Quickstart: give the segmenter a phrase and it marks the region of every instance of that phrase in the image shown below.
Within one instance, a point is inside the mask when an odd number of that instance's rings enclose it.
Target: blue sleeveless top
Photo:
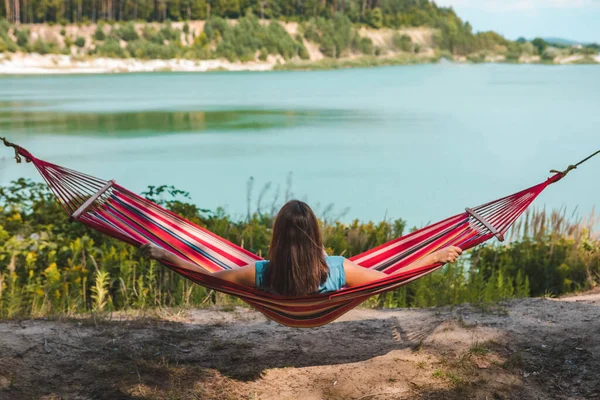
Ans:
[[[346,278],[343,264],[345,258],[342,256],[326,256],[325,260],[329,268],[329,274],[327,280],[319,286],[317,293],[322,293],[335,291],[340,289],[346,285]],[[256,288],[269,292],[270,290],[265,284],[263,278],[269,263],[270,262],[266,260],[255,262]]]

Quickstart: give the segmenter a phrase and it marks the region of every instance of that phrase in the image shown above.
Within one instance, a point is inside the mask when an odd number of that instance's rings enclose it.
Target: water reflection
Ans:
[[[158,135],[172,133],[211,131],[262,130],[268,129],[329,123],[339,121],[350,121],[365,120],[369,117],[363,113],[352,110],[335,110],[313,109],[292,110],[262,109],[243,109],[188,111],[149,111],[97,113],[83,112],[48,111],[38,104],[21,102],[0,102],[0,130],[16,133],[30,133],[35,134],[48,133],[61,135],[66,134],[130,137],[152,134]]]

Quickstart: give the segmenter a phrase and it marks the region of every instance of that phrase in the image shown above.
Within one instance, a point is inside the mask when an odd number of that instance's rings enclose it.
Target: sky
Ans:
[[[492,30],[502,34],[509,39],[515,39],[521,36],[531,39],[538,37],[557,37],[584,42],[600,42],[600,0],[435,0],[435,3],[441,6],[451,6],[462,19],[470,22],[475,31],[483,31]]]

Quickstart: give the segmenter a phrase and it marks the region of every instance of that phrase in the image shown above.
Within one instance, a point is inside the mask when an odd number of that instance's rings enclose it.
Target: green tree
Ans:
[[[369,25],[377,29],[381,28],[383,25],[383,16],[382,12],[380,8],[375,8],[369,11],[367,20]]]
[[[544,51],[547,47],[547,42],[540,38],[535,38],[531,43],[536,49],[538,54],[542,55]]]

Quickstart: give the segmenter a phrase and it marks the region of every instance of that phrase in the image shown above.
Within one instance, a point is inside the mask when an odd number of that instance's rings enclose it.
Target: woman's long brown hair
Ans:
[[[286,203],[279,212],[275,220],[269,254],[270,263],[265,272],[264,281],[267,287],[278,294],[290,296],[301,296],[317,292],[320,285],[326,281],[329,273],[329,269],[326,263],[323,249],[321,236],[316,216],[308,205],[301,201],[293,200]]]

